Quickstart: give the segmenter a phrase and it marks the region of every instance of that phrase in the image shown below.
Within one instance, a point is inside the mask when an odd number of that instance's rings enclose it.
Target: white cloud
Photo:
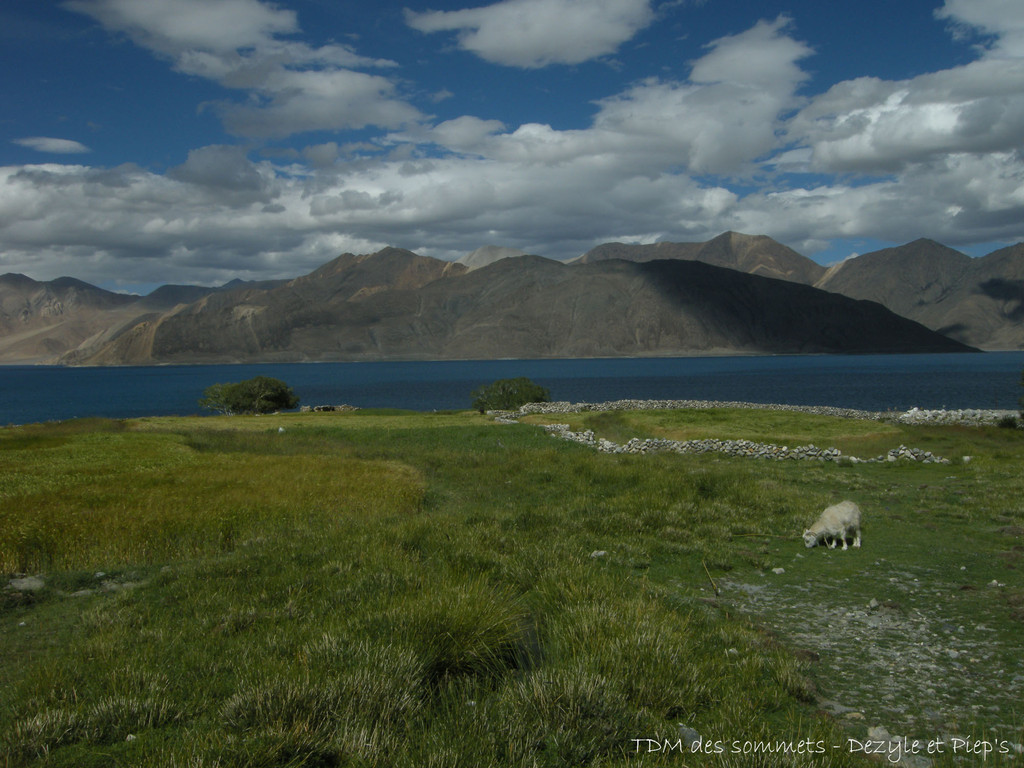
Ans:
[[[624,173],[655,173],[667,168],[699,173],[746,173],[754,160],[776,147],[780,114],[796,105],[795,89],[804,77],[796,62],[810,54],[809,48],[785,35],[789,20],[781,18],[773,22],[763,22],[744,33],[715,41],[706,55],[693,63],[691,78],[684,82],[652,79],[640,82],[619,94],[600,101],[592,128],[559,131],[545,124],[525,123],[510,133],[499,134],[500,124],[465,117],[435,127],[431,140],[457,151],[471,150],[494,160],[535,164],[567,163],[581,157],[601,158]]]
[[[647,0],[504,0],[491,5],[455,11],[406,12],[407,24],[422,32],[458,31],[459,46],[492,63],[525,68],[538,68],[553,64],[576,64],[612,53],[653,21],[654,15]]]
[[[55,154],[70,154],[87,153],[91,151],[88,147],[77,141],[65,139],[48,137],[28,137],[12,140],[15,144],[38,151]]]
[[[331,44],[315,48],[302,42],[281,38],[300,31],[295,13],[258,0],[69,0],[64,6],[94,18],[109,30],[126,33],[138,44],[171,59],[179,72],[212,80],[228,88],[249,91],[250,98],[243,103],[226,102],[215,105],[232,134],[255,137],[281,137],[310,131],[352,129],[374,126],[394,128],[421,118],[419,112],[396,94],[395,83],[385,77],[353,70],[368,67],[391,69],[397,66],[392,60],[365,58],[346,46]]]
[[[296,71],[282,70],[271,73],[253,90],[263,97],[257,104],[222,104],[220,110],[227,130],[236,135],[252,137],[281,137],[318,130],[359,129],[370,125],[394,129],[422,117],[414,107],[399,99],[393,98],[394,84],[386,78],[345,69]]]
[[[997,55],[1007,55],[1017,57],[1024,55],[1024,5],[1017,0],[946,0],[944,6],[936,11],[936,17],[950,20],[953,24],[959,26],[961,32],[972,29],[995,38],[991,52]]]
[[[1024,145],[1024,5],[1016,0],[948,0],[936,15],[953,23],[963,33],[974,31],[992,36],[976,61],[901,81],[861,78],[836,84],[825,93],[813,99],[788,126],[789,138],[813,151],[809,170],[824,172],[901,173],[923,163],[942,163],[946,157],[962,153],[988,154],[1012,151]]]
[[[481,151],[493,135],[505,129],[504,124],[497,120],[483,120],[470,116],[463,116],[458,118],[443,122],[435,127],[431,133],[431,140],[442,146],[457,152],[472,152]]]
[[[792,22],[788,16],[783,15],[771,22],[762,21],[743,33],[718,39],[707,46],[710,52],[694,63],[689,80],[696,83],[739,83],[749,86],[759,86],[775,92],[788,93],[808,76],[798,67],[797,62],[813,53],[809,47],[785,34]]]
[[[89,280],[89,270],[110,275],[112,263],[125,263],[119,275],[161,256],[161,281],[214,281],[232,276],[292,276],[313,268],[343,249],[371,251],[390,243],[435,256],[457,257],[489,241],[561,259],[574,256],[600,242],[632,232],[648,239],[706,239],[734,226],[746,205],[740,196],[713,182],[697,182],[689,175],[696,171],[742,172],[757,155],[770,147],[780,111],[790,107],[800,75],[794,63],[808,51],[788,38],[781,21],[717,42],[693,66],[703,82],[644,81],[601,103],[591,128],[563,131],[536,122],[508,128],[498,121],[463,115],[430,128],[414,126],[395,133],[380,148],[391,153],[345,155],[334,142],[308,147],[305,155],[317,169],[252,163],[239,148],[212,146],[192,151],[185,163],[162,175],[132,167],[101,171],[78,166],[14,169],[0,184],[0,223],[0,239],[7,261],[45,261],[90,254],[76,273]],[[275,70],[259,81],[262,88],[286,90],[287,71]],[[768,89],[761,76],[771,66],[784,82]],[[748,43],[756,52],[745,65],[731,54]],[[291,102],[291,120],[308,120],[300,100]],[[323,77],[321,94],[337,93],[333,79]],[[422,147],[429,142],[435,149],[425,158]],[[274,104],[253,112],[255,120]],[[292,89],[301,96],[312,87]]]
[[[803,61],[811,52],[783,16],[709,44],[682,80],[648,78],[598,102],[590,126],[564,131],[538,121],[512,125],[467,114],[429,126],[399,97],[389,78],[356,72],[342,62],[354,53],[343,47],[312,48],[279,39],[288,28],[282,16],[279,25],[246,23],[249,49],[181,48],[200,33],[163,30],[164,50],[179,68],[246,91],[250,101],[221,107],[226,124],[243,135],[279,135],[333,125],[394,125],[392,133],[369,144],[318,143],[277,160],[253,162],[242,148],[216,145],[193,150],[182,164],[162,174],[129,165],[111,169],[55,164],[0,169],[0,271],[21,271],[42,279],[68,273],[97,283],[114,275],[137,282],[222,282],[233,277],[289,277],[308,271],[343,251],[370,252],[389,244],[440,257],[456,258],[488,242],[558,258],[572,257],[603,241],[632,237],[645,240],[706,240],[728,229],[770,235],[808,254],[837,238],[869,238],[905,242],[925,235],[952,245],[1020,239],[1024,234],[1024,63],[993,43],[970,64],[898,82],[864,78],[838,84],[822,95],[802,96]],[[794,186],[804,177],[785,173],[848,173],[841,179],[818,176],[806,189]]]
[[[903,81],[883,81],[871,77],[840,83],[812,101],[790,125],[790,134],[813,149],[813,159],[817,171],[891,172],[950,153],[1006,151],[1020,146],[1024,135],[1024,59],[984,59],[956,68]]]
[[[142,46],[173,56],[184,50],[200,50],[224,54],[243,49],[260,47],[278,35],[296,33],[298,29],[296,13],[254,0],[67,0],[65,7],[94,17],[106,27],[127,33]]]

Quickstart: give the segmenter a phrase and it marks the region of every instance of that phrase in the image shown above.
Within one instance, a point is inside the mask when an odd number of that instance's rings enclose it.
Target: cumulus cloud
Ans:
[[[227,88],[247,91],[249,98],[243,102],[224,102],[216,105],[229,132],[246,137],[280,137],[317,130],[359,129],[368,126],[395,128],[418,119],[421,113],[397,95],[395,83],[385,77],[354,70],[366,68],[395,68],[395,61],[363,57],[347,46],[332,44],[314,47],[287,37],[300,31],[296,14],[259,0],[67,0],[65,8],[91,16],[109,30],[126,34],[136,43],[170,59],[178,71],[217,82]]]
[[[276,174],[268,163],[258,165],[250,161],[241,147],[214,145],[190,151],[185,163],[168,170],[167,174],[169,178],[183,183],[214,198],[219,207],[246,205],[253,202],[268,203],[275,196]]]
[[[773,22],[762,22],[746,32],[718,40],[708,48],[708,53],[693,63],[690,79],[683,81],[651,79],[637,83],[621,93],[597,102],[598,111],[590,128],[559,131],[546,124],[526,123],[509,133],[500,133],[501,123],[465,117],[436,126],[430,139],[457,152],[471,150],[494,160],[532,164],[560,164],[589,156],[612,164],[623,174],[656,172],[667,167],[695,173],[745,173],[753,161],[776,146],[780,114],[797,103],[795,89],[805,77],[797,62],[811,53],[810,48],[786,35],[790,20],[782,16]]]
[[[42,152],[56,154],[70,154],[87,153],[91,151],[88,147],[77,141],[65,139],[48,137],[27,137],[13,140],[15,144]]]
[[[944,6],[936,11],[936,16],[950,21],[959,33],[966,36],[973,32],[979,32],[992,38],[990,52],[997,55],[1024,56],[1024,6],[1016,0],[946,0]]]
[[[156,263],[160,282],[223,282],[234,277],[290,277],[310,270],[343,251],[366,253],[391,244],[442,258],[455,258],[489,242],[565,259],[607,240],[706,240],[728,229],[770,235],[810,255],[834,238],[869,238],[903,242],[925,235],[955,245],[1019,239],[1024,218],[1024,62],[1008,55],[1009,22],[985,22],[1002,31],[969,64],[902,81],[863,78],[837,84],[822,94],[806,95],[803,62],[812,52],[784,16],[712,42],[690,66],[687,78],[646,78],[596,102],[593,121],[585,126],[565,131],[539,121],[512,125],[467,114],[431,124],[424,118],[402,123],[413,114],[386,77],[362,73],[340,63],[350,52],[290,45],[291,16],[254,16],[231,46],[248,39],[249,48],[216,47],[188,28],[163,30],[159,49],[180,67],[247,91],[253,102],[221,106],[225,122],[240,134],[275,135],[339,123],[397,126],[363,146],[324,141],[275,160],[252,161],[244,148],[216,145],[194,149],[184,162],[162,174],[133,166],[104,169],[58,164],[0,168],[0,271],[23,271],[41,279],[68,273],[98,282],[113,275],[150,283]],[[946,4],[951,22],[958,2]],[[256,52],[278,46],[279,56]]]
[[[935,14],[955,24],[962,33],[975,32],[990,36],[977,61],[897,82],[865,77],[839,83],[810,102],[788,126],[789,137],[813,151],[809,170],[824,172],[901,173],[921,163],[943,162],[948,156],[963,153],[1000,153],[1019,149],[1024,132],[1024,5],[1014,0],[949,0]]]
[[[294,33],[299,30],[295,12],[277,8],[255,0],[175,0],[168,2],[161,0],[69,0],[63,4],[71,10],[91,15],[108,28],[125,32],[142,46],[173,56],[185,50],[201,50],[224,54],[247,48],[259,48],[277,35]]]
[[[406,22],[413,28],[426,33],[457,31],[460,47],[490,62],[508,66],[538,68],[553,64],[576,64],[612,53],[653,21],[654,15],[648,0],[503,0],[495,4],[455,11],[406,12]]]
[[[790,124],[790,133],[812,148],[815,167],[823,171],[895,172],[910,165],[951,153],[1005,151],[1019,146],[1024,130],[1024,58],[1000,61],[984,59],[956,68],[900,82],[866,78],[840,83],[810,103]]]
[[[695,83],[731,82],[767,88],[773,91],[788,92],[807,77],[797,62],[813,53],[812,49],[786,34],[792,26],[792,18],[783,14],[772,21],[760,21],[751,29],[739,34],[721,38],[708,45],[709,53],[694,63],[690,78]]]

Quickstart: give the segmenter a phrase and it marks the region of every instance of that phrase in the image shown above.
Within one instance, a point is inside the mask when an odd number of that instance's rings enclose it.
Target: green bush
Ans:
[[[261,414],[294,408],[299,404],[299,399],[288,385],[278,379],[262,376],[258,376],[251,379],[234,383],[217,383],[204,390],[204,396],[199,402],[201,407],[227,414]]]
[[[488,410],[514,410],[528,403],[537,402],[550,402],[549,390],[536,384],[529,379],[524,377],[498,380],[491,384],[477,388],[470,394],[473,399],[472,407],[482,413]]]

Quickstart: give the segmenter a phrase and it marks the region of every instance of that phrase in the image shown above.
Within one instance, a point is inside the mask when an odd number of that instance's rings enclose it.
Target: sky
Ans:
[[[4,0],[0,14],[0,270],[46,280],[68,275],[114,290],[143,292],[166,283],[217,285],[233,279],[287,278],[304,274],[344,252],[370,253],[389,245],[452,260],[486,244],[567,260],[605,242],[700,242],[727,231],[766,234],[823,264],[927,236],[976,257],[1024,239],[1024,2],[1017,0],[863,0],[851,4],[804,0],[278,0]]]

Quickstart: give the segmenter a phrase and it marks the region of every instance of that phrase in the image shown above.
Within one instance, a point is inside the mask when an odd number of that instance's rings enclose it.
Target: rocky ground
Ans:
[[[881,560],[857,576],[857,589],[850,591],[850,579],[810,584],[785,582],[782,568],[754,583],[721,582],[722,596],[807,658],[821,695],[820,706],[838,718],[857,739],[871,738],[895,743],[945,741],[950,749],[960,741],[959,756],[976,765],[964,744],[971,739],[985,741],[1024,762],[1021,702],[1024,698],[1024,664],[1019,655],[1019,645],[989,625],[999,620],[977,622],[977,614],[958,610],[956,592],[966,589],[937,568],[910,570]],[[897,764],[914,768],[932,765],[926,749],[917,754],[903,754]],[[1000,598],[1001,584],[993,583],[972,589],[984,590],[994,612],[1006,605]],[[878,596],[865,601],[860,596],[873,593]]]

